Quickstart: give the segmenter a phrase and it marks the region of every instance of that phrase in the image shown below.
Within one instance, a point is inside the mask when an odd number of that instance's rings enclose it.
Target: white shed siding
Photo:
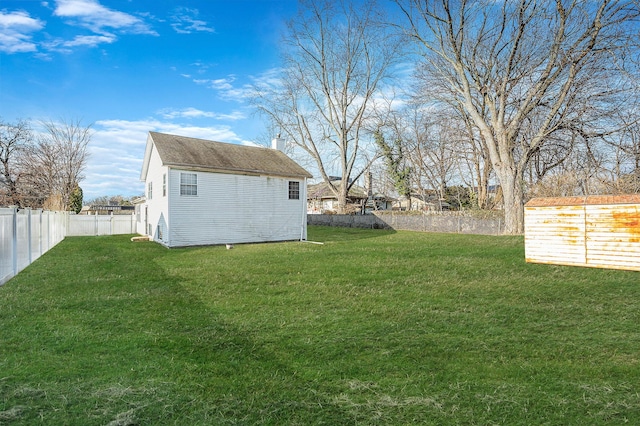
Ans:
[[[587,265],[596,267],[640,270],[640,205],[588,205],[585,207],[586,217],[587,241],[588,248],[586,259]]]
[[[218,173],[196,172],[177,169],[170,169],[169,176],[170,208],[169,212],[172,219],[169,229],[171,247],[197,245],[295,240],[306,237],[306,196],[304,192],[305,180],[265,176],[254,176]],[[182,173],[198,173],[198,196],[180,196],[180,175]],[[299,200],[288,200],[288,181],[300,181],[301,192]]]
[[[561,199],[534,199],[525,205],[525,255],[528,262],[583,266],[640,271],[640,196],[634,195],[626,196],[593,196],[582,199],[573,198]]]
[[[585,222],[583,206],[573,206],[555,207],[528,207],[525,211],[525,257],[528,262],[574,265],[583,265],[586,254],[585,235]]]
[[[147,227],[145,231],[145,235],[149,235],[153,240],[168,245],[169,240],[168,231],[169,224],[168,207],[168,196],[163,196],[162,190],[163,178],[163,174],[167,173],[167,178],[169,179],[168,168],[163,165],[155,146],[153,145],[147,175],[145,183],[146,199],[145,206],[141,207],[148,212],[148,217],[146,217]],[[149,197],[148,189],[150,181],[152,184],[152,197]]]

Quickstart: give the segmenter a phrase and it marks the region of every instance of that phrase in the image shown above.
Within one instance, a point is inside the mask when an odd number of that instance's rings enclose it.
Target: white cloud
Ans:
[[[211,118],[215,118],[216,114],[212,112],[204,111],[195,108],[189,107],[190,108],[178,109],[167,109],[159,111],[159,114],[168,119],[174,119],[179,117],[190,118],[199,118],[204,117]]]
[[[104,35],[82,36],[76,36],[73,40],[64,42],[63,46],[67,47],[84,46],[94,47],[100,44],[106,43],[108,44],[113,43],[116,39],[115,35],[109,34]]]
[[[219,114],[218,113],[217,118],[221,120],[227,120],[232,121],[245,119],[248,117],[243,112],[235,110],[228,114]]]
[[[214,89],[219,90],[229,90],[233,88],[232,84],[235,80],[235,76],[231,75],[229,77],[221,79],[210,80],[211,87]]]
[[[241,103],[247,100],[253,92],[253,85],[249,84],[245,84],[237,87],[233,84],[236,80],[236,75],[229,75],[229,77],[217,79],[194,79],[192,80],[195,84],[204,86],[217,92],[220,98],[226,101],[233,101]]]
[[[70,47],[85,46],[93,47],[106,43],[113,43],[118,39],[114,32],[123,33],[158,35],[147,23],[137,16],[107,8],[95,0],[57,0],[53,15],[66,19],[70,23],[90,30],[95,34],[89,35],[79,35],[71,40],[65,40],[58,38],[54,38],[42,44],[43,49],[67,53],[71,52]],[[21,11],[6,12],[0,10],[0,51],[5,53],[34,52],[38,51],[38,45],[32,39],[32,34],[43,29],[45,23],[39,19],[31,17],[27,12]],[[42,2],[43,7],[49,7],[49,2]]]
[[[178,34],[189,34],[193,32],[204,32],[215,33],[215,29],[209,26],[207,22],[202,20],[198,19],[199,13],[198,9],[193,9],[182,7],[175,9],[173,16],[171,18],[171,25]]]
[[[32,52],[37,50],[36,44],[32,40],[32,33],[40,30],[44,27],[44,23],[40,20],[31,17],[27,12],[21,11],[8,12],[0,11],[0,52],[10,53],[27,52]]]
[[[273,68],[267,70],[256,76],[248,76],[249,82],[239,85],[235,85],[237,79],[236,75],[232,74],[224,78],[214,79],[191,79],[195,84],[204,86],[217,92],[220,98],[226,101],[234,101],[240,103],[244,103],[254,95],[257,89],[263,88],[268,89],[276,88],[282,85],[281,77],[282,73],[282,68]],[[183,74],[184,77],[191,78],[190,74]]]
[[[233,121],[246,118],[245,114],[239,111],[234,111],[229,114],[222,114],[208,111],[204,111],[191,107],[187,108],[181,109],[167,109],[159,111],[159,114],[166,119],[185,118],[212,118],[218,120],[229,120]]]
[[[212,89],[220,91],[224,91],[234,89],[232,84],[235,80],[235,76],[231,75],[226,78],[216,79],[194,79],[193,82],[199,85],[204,85]]]
[[[128,33],[158,35],[149,25],[139,18],[130,14],[110,9],[102,5],[97,0],[57,0],[54,15],[64,18],[69,18],[79,25],[99,34],[103,33],[106,28],[117,30]]]
[[[73,40],[55,39],[42,43],[43,48],[50,52],[56,52],[66,54],[70,54],[73,52],[72,48],[80,46],[91,47],[95,47],[105,43],[110,44],[116,41],[117,37],[113,34],[105,33],[101,35],[76,36]]]
[[[259,75],[251,78],[255,86],[260,87],[278,87],[282,85],[281,79],[283,74],[283,68],[272,68],[267,70],[266,70]]]
[[[216,92],[220,99],[233,102],[244,103],[254,95],[257,88],[278,87],[282,84],[281,80],[282,72],[282,68],[273,68],[267,70],[256,76],[249,76],[245,79],[246,83],[238,84],[238,76],[234,74],[230,74],[225,77],[219,78],[204,78],[196,77],[195,73],[180,73],[181,76],[190,80],[197,85],[203,86]],[[196,67],[196,74],[205,74],[211,66],[199,62],[195,62],[189,65]]]
[[[198,74],[206,74],[211,68],[215,66],[216,65],[200,62],[196,62],[191,64],[190,65],[195,68],[195,72]]]
[[[23,11],[17,11],[9,13],[5,12],[0,12],[0,27],[6,28],[23,29],[31,31],[39,30],[43,27],[43,23],[39,20],[31,17],[27,12]]]

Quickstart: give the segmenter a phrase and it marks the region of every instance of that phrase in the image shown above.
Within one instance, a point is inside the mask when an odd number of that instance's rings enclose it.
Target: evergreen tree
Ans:
[[[82,188],[77,184],[70,195],[69,206],[69,211],[73,211],[77,214],[81,211],[83,203],[83,192]]]

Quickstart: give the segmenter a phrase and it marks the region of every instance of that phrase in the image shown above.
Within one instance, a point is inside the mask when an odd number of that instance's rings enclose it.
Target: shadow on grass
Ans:
[[[203,303],[199,296],[191,292],[188,285],[182,281],[188,279],[188,271],[180,270],[168,278],[170,283],[166,288],[167,299],[161,302],[161,311],[155,319],[163,337],[158,343],[161,357],[182,364],[175,369],[175,379],[183,388],[183,394],[195,396],[184,415],[175,420],[200,420],[214,424],[353,424],[354,420],[332,400],[332,392],[318,381],[306,380],[291,366],[251,337],[252,329],[244,330],[225,320],[223,316]]]
[[[121,238],[112,237],[103,241],[69,238],[48,253],[46,262],[36,262],[0,289],[0,362],[3,372],[0,381],[0,423],[27,424],[43,421],[50,424],[354,424],[355,420],[333,402],[331,393],[320,381],[306,380],[274,353],[262,347],[250,337],[250,331],[239,329],[206,306],[183,285],[181,275],[165,271],[162,260],[173,253],[156,244],[132,244]]]
[[[398,231],[386,229],[373,229],[351,228],[339,228],[327,226],[312,226],[308,226],[308,241],[329,242],[337,242],[363,240],[382,237],[395,234]],[[338,228],[339,232],[335,232]]]

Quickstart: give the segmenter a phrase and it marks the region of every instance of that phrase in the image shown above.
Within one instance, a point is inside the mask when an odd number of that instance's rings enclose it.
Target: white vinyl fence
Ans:
[[[65,238],[69,213],[26,209],[21,211],[16,208],[0,208],[0,285],[3,284],[58,243]]]
[[[132,234],[136,233],[136,218],[134,213],[130,215],[69,215],[68,227],[67,232],[67,236],[88,236],[111,235]]]
[[[87,236],[129,234],[134,234],[136,230],[135,215],[95,215],[91,216],[71,215],[67,212],[57,212],[26,209],[18,210],[16,207],[0,208],[0,285],[3,284],[65,238],[67,236]]]

